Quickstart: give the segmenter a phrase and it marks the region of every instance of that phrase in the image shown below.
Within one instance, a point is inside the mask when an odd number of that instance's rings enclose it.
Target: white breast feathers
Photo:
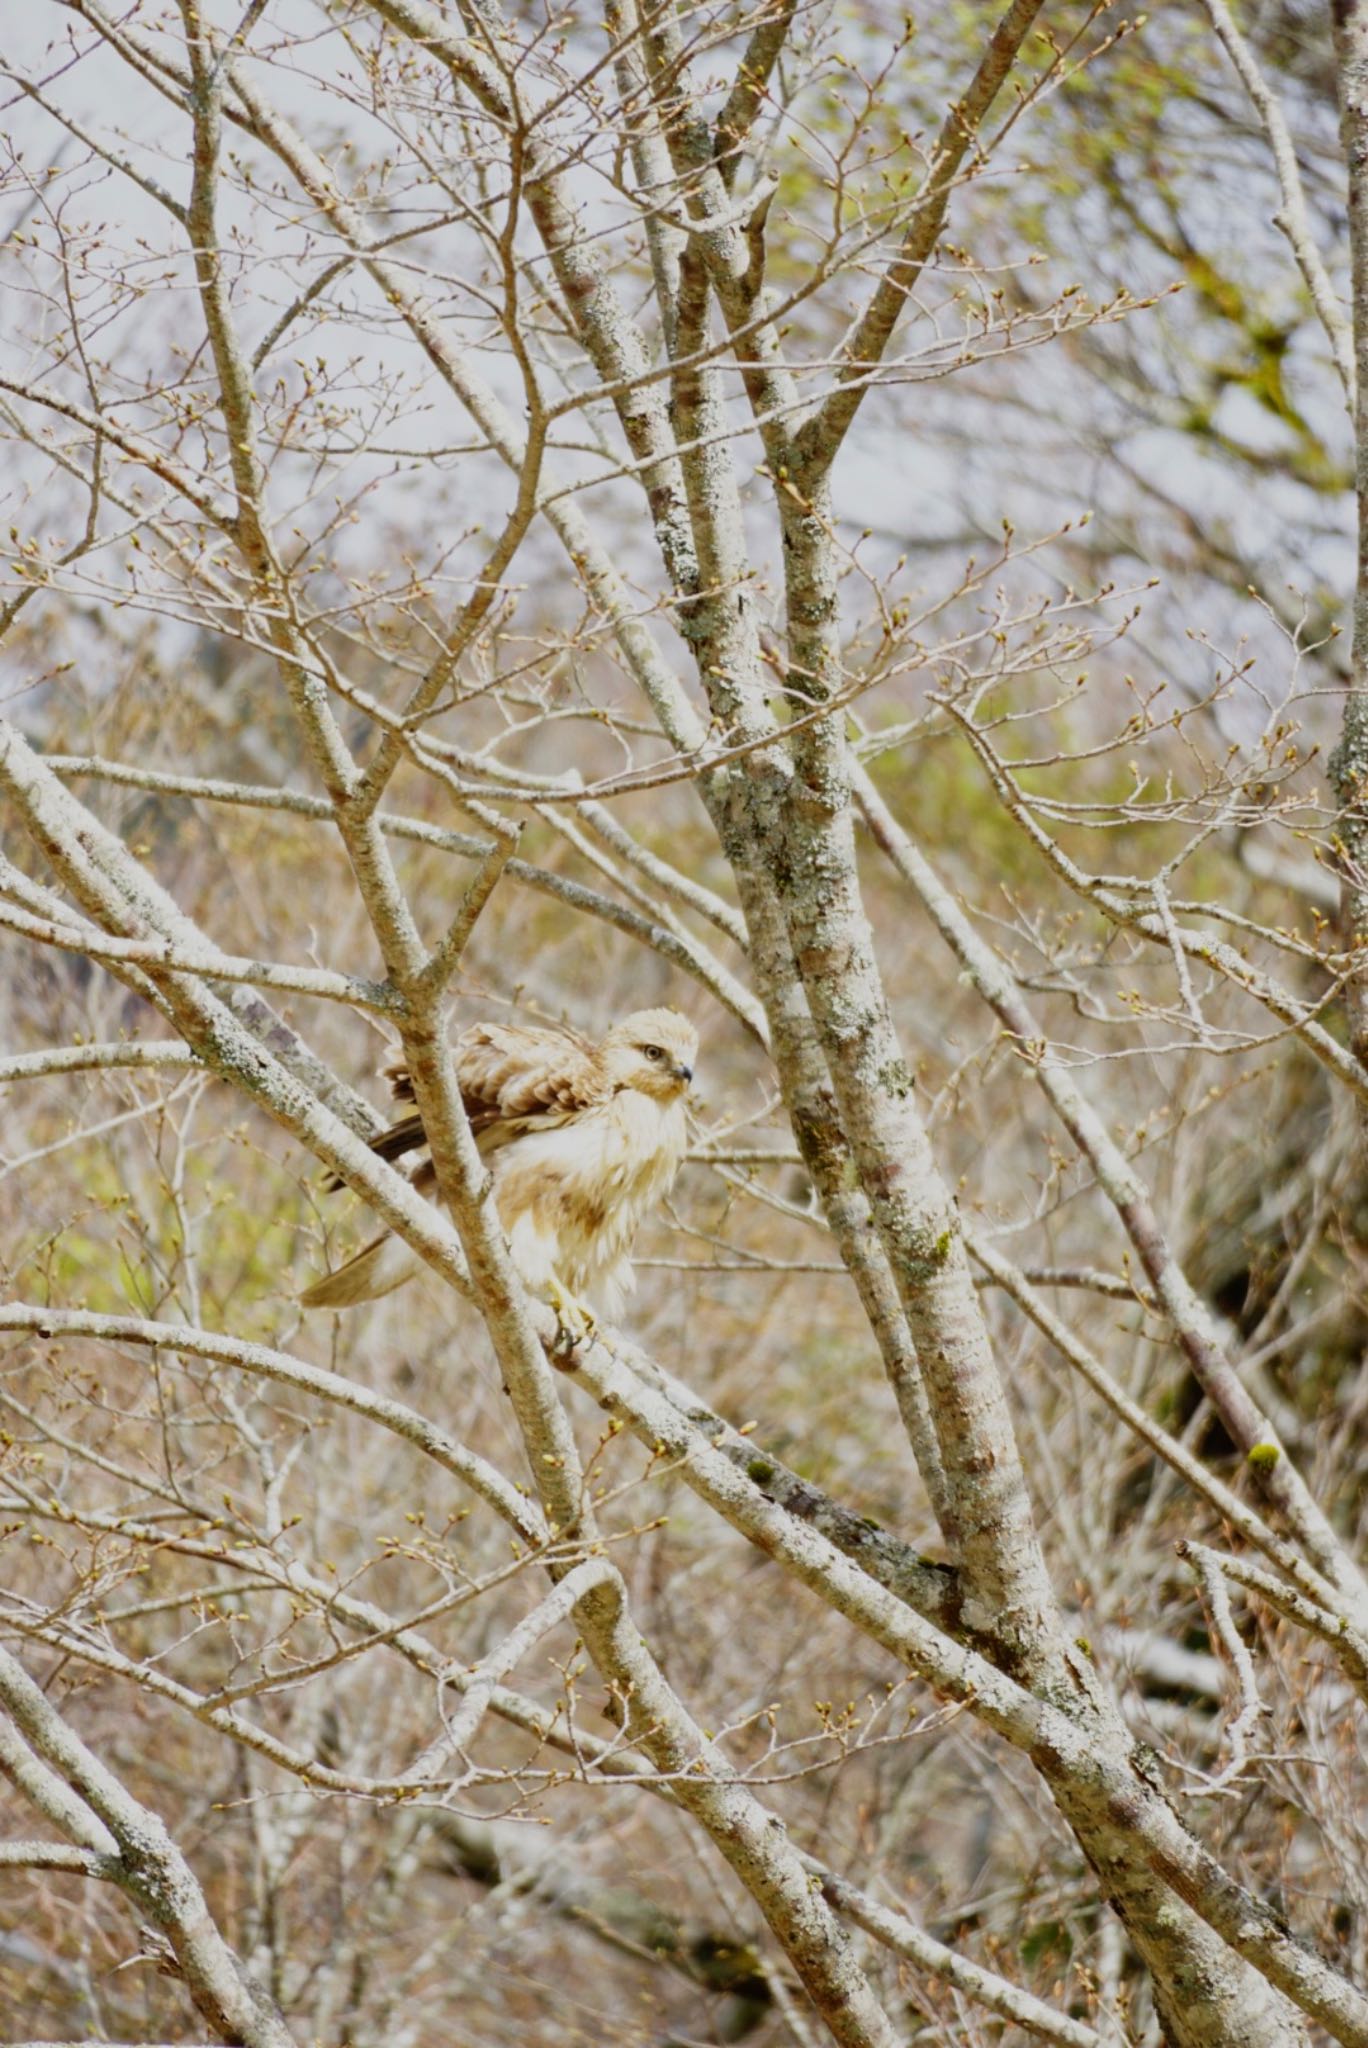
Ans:
[[[528,1286],[541,1293],[553,1277],[612,1319],[634,1282],[628,1254],[643,1215],[668,1193],[684,1155],[687,1139],[684,1101],[662,1103],[628,1087],[556,1128],[529,1132],[494,1153],[490,1159],[497,1205],[515,1260]]]

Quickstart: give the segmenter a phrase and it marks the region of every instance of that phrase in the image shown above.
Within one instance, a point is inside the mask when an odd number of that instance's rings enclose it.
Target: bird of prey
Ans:
[[[528,1287],[551,1302],[566,1330],[581,1336],[594,1322],[590,1302],[612,1318],[635,1282],[628,1254],[641,1219],[672,1185],[686,1148],[686,1101],[697,1055],[697,1031],[679,1011],[661,1008],[632,1013],[596,1044],[567,1031],[493,1023],[475,1024],[455,1041],[456,1073],[473,1134],[492,1175],[495,1202],[515,1263]],[[398,1238],[387,1232],[300,1295],[304,1307],[344,1308],[388,1294],[421,1268],[421,1260]],[[427,1144],[417,1111],[403,1117],[371,1141],[374,1152],[390,1161]],[[397,1099],[413,1102],[413,1084],[401,1059],[384,1068]],[[414,1175],[414,1186],[429,1194],[436,1185],[430,1156]]]

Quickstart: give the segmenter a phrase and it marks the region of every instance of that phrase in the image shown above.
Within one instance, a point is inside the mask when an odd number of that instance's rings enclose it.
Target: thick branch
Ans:
[[[159,1818],[137,1802],[67,1725],[49,1699],[8,1652],[0,1648],[0,1703],[38,1755],[67,1781],[117,1844],[121,1887],[170,1945],[181,1976],[198,2010],[226,2041],[248,2048],[294,2048],[294,2038],[270,2000],[248,1980],[215,1925],[194,1875]]]

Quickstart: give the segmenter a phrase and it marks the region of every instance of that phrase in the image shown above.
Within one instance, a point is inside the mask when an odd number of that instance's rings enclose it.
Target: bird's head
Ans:
[[[665,1007],[633,1013],[613,1028],[602,1043],[599,1057],[614,1088],[631,1088],[660,1101],[674,1101],[684,1094],[690,1086],[697,1058],[698,1038],[695,1028],[681,1013]]]

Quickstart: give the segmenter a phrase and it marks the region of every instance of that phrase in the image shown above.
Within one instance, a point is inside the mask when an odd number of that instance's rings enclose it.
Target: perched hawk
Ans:
[[[566,1327],[582,1331],[591,1320],[580,1297],[585,1294],[611,1318],[634,1283],[628,1252],[641,1219],[672,1185],[686,1148],[686,1101],[699,1043],[693,1025],[671,1008],[635,1012],[613,1028],[598,1046],[560,1030],[489,1023],[473,1025],[454,1043],[457,1076],[473,1133],[492,1174],[496,1204],[516,1265],[529,1288],[552,1302]],[[339,1309],[380,1297],[420,1270],[421,1262],[400,1239],[386,1232],[299,1297],[304,1306]],[[372,1140],[372,1150],[389,1160],[426,1145],[421,1119],[415,1111]],[[412,1082],[401,1060],[385,1068],[396,1098],[413,1102]],[[430,1157],[414,1175],[414,1186],[429,1194],[436,1184]]]

